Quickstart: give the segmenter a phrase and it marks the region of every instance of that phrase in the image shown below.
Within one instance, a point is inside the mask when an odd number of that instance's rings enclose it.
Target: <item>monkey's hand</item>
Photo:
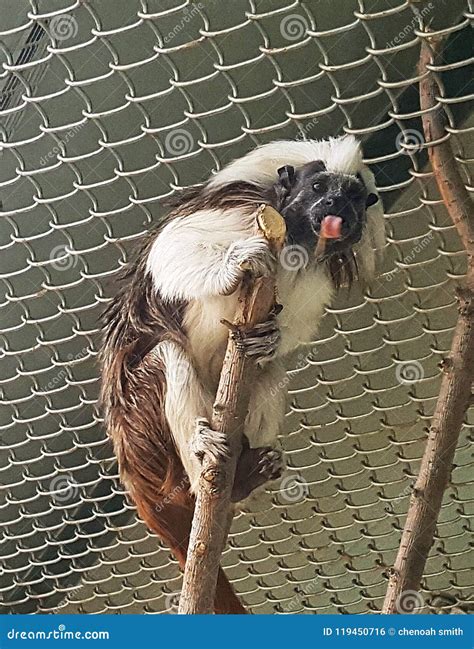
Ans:
[[[224,460],[229,457],[230,451],[226,435],[220,432],[212,430],[208,421],[204,418],[198,418],[196,421],[196,427],[191,442],[191,450],[201,463],[205,456],[210,456],[216,461]]]
[[[257,277],[270,275],[274,273],[276,269],[276,259],[270,249],[267,241],[264,237],[255,235],[246,239],[238,240],[232,243],[227,252],[224,263],[223,272],[225,281],[222,283],[225,287],[223,294],[229,294],[235,291],[245,272],[248,271]]]
[[[248,357],[253,358],[259,366],[263,366],[274,358],[280,344],[281,334],[275,313],[272,313],[267,321],[256,325],[251,329],[237,334],[236,344],[242,346],[244,352]]]

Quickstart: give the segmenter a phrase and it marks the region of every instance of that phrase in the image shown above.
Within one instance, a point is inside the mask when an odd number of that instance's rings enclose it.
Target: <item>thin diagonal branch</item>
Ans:
[[[435,76],[429,69],[430,63],[435,63],[442,48],[441,40],[423,39],[420,58],[420,73],[424,75],[420,82],[420,103],[426,144],[434,143],[427,148],[431,165],[442,199],[466,250],[468,266],[464,285],[457,288],[458,318],[454,332],[450,354],[441,365],[443,372],[440,390],[417,480],[413,491],[398,553],[390,578],[382,612],[388,614],[407,612],[402,605],[403,593],[418,590],[433,540],[444,493],[450,478],[454,456],[462,424],[471,400],[471,389],[474,373],[474,235],[473,204],[464,184],[449,141],[446,137],[446,117],[441,103],[436,99],[440,92]]]
[[[200,478],[180,601],[179,612],[183,614],[209,614],[213,612],[216,587],[221,554],[225,546],[233,515],[231,496],[237,462],[241,450],[244,422],[247,414],[251,385],[252,363],[247,360],[238,340],[239,330],[251,327],[267,319],[275,301],[275,281],[273,277],[254,278],[247,274],[242,284],[236,318],[229,339],[213,410],[212,430],[221,431],[227,436],[231,452],[230,459],[219,462],[205,456]],[[260,229],[276,252],[283,243],[285,234],[283,217],[267,205],[258,216]]]

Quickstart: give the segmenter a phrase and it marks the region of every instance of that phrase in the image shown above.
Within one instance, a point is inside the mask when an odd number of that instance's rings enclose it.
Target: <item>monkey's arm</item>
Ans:
[[[288,380],[283,366],[277,361],[273,361],[263,370],[252,389],[248,414],[245,425],[245,431],[251,447],[257,447],[271,445],[275,445],[282,428],[284,420]]]
[[[165,300],[183,300],[188,301],[210,296],[231,294],[237,287],[246,268],[258,276],[273,272],[275,262],[267,243],[263,237],[253,235],[244,227],[232,224],[231,229],[226,222],[230,217],[222,212],[222,220],[217,214],[211,220],[207,212],[198,212],[184,219],[178,218],[168,224],[158,236],[148,258],[147,269],[151,274],[156,288]]]

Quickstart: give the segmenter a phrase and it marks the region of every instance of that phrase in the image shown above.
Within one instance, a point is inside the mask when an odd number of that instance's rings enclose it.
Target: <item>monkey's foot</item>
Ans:
[[[198,418],[196,421],[196,426],[194,434],[191,441],[191,450],[202,463],[205,455],[210,456],[216,461],[228,459],[230,452],[227,439],[223,433],[213,430],[210,426],[209,422],[204,418]]]
[[[254,359],[259,365],[263,365],[274,358],[280,342],[281,336],[280,330],[275,316],[273,315],[265,322],[256,325],[251,329],[241,332],[237,344],[242,346],[244,351],[247,356]]]
[[[258,469],[261,476],[267,481],[268,481],[280,478],[284,468],[283,454],[280,450],[270,447],[264,447],[260,449],[255,449],[260,451],[258,463]]]
[[[284,466],[283,456],[280,450],[270,447],[250,448],[245,445],[238,461],[232,494],[232,501],[237,502],[243,500],[249,496],[252,491],[269,481],[277,479],[281,476]]]

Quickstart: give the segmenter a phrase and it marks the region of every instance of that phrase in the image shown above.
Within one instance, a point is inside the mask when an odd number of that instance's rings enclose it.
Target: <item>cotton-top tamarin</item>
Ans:
[[[282,459],[277,443],[285,413],[285,357],[299,345],[312,340],[325,309],[338,287],[374,273],[376,251],[384,245],[383,213],[371,171],[363,164],[360,146],[351,135],[322,141],[277,141],[259,147],[215,174],[205,185],[181,193],[167,218],[150,232],[123,275],[121,287],[105,312],[102,393],[107,428],[114,444],[122,478],[144,521],[166,542],[184,567],[194,504],[194,492],[204,454],[227,455],[226,439],[210,427],[209,422],[229,331],[220,321],[232,321],[236,310],[239,284],[246,269],[257,275],[276,273],[277,295],[283,309],[249,332],[243,342],[246,353],[257,362],[257,378],[252,387],[242,452],[239,458],[232,499],[242,501],[257,487],[281,475]],[[255,211],[264,202],[279,210],[286,222],[287,240],[279,259],[274,258],[264,238],[255,234]],[[220,613],[245,613],[221,570],[214,609]]]

